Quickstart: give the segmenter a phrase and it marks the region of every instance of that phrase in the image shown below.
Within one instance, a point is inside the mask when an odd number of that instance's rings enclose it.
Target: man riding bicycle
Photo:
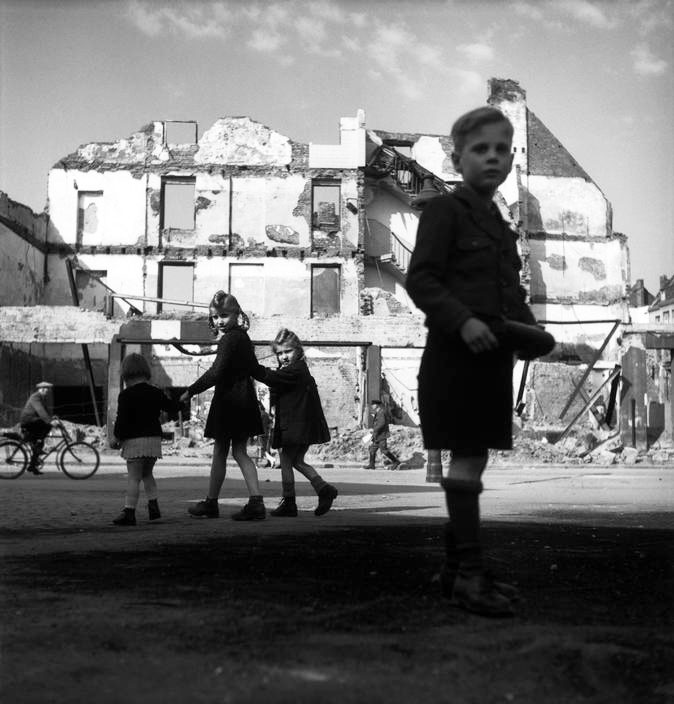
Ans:
[[[25,439],[31,444],[32,450],[30,462],[27,471],[37,475],[42,474],[39,468],[39,457],[42,451],[44,441],[51,429],[54,420],[52,390],[53,386],[50,382],[42,381],[36,385],[36,391],[29,397],[20,415],[20,425]]]

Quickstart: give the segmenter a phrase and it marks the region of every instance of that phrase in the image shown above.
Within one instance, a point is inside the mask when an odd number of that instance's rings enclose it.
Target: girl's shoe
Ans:
[[[262,500],[254,501],[251,496],[247,504],[244,505],[241,510],[235,513],[231,516],[232,520],[241,521],[262,520],[266,518],[266,509]]]
[[[277,508],[270,511],[270,515],[276,517],[295,517],[298,515],[298,511],[295,497],[283,497]]]
[[[502,595],[512,602],[517,602],[521,600],[521,595],[518,588],[514,585],[506,582],[496,580],[490,572],[486,570],[483,577],[489,581],[494,591]],[[450,569],[445,565],[439,574],[434,578],[439,580],[442,592],[445,597],[452,599],[453,597],[454,586],[457,574],[456,569]]]
[[[130,525],[136,526],[135,509],[131,508],[124,508],[118,517],[113,520],[113,524],[118,525]]]
[[[149,520],[152,521],[161,518],[161,514],[159,509],[158,502],[156,499],[148,501],[148,510]]]
[[[219,517],[218,499],[207,498],[204,500],[199,502],[194,506],[188,508],[188,513],[194,517],[198,517],[215,518]]]
[[[338,496],[338,489],[332,485],[328,484],[318,491],[319,502],[314,512],[317,517],[323,515],[329,511],[335,498]]]

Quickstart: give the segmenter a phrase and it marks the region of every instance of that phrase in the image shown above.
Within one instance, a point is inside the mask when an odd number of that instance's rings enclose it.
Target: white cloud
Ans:
[[[569,17],[580,23],[599,29],[610,29],[618,25],[618,19],[611,13],[604,12],[603,6],[611,9],[612,5],[588,0],[547,0],[543,2],[531,2],[524,0],[519,0],[511,5],[512,10],[520,15],[554,29],[563,29]]]
[[[483,43],[476,42],[476,43],[458,45],[456,48],[466,59],[473,62],[491,60],[494,56],[494,51],[492,47]]]
[[[263,53],[274,53],[284,44],[285,38],[277,30],[260,27],[253,30],[250,38],[247,43],[250,48]]]
[[[661,75],[667,70],[668,62],[655,56],[651,51],[648,46],[644,44],[639,44],[630,53],[633,60],[633,68],[636,74],[644,76]]]
[[[227,23],[214,15],[215,5],[222,7],[222,3],[205,5],[195,4],[177,4],[172,6],[160,5],[144,2],[140,0],[130,0],[127,6],[126,15],[129,19],[140,31],[149,36],[157,36],[170,33],[181,35],[188,39],[198,39],[208,37],[222,37],[226,35],[228,28]]]
[[[598,3],[593,3],[588,0],[559,0],[553,3],[555,8],[581,22],[597,28],[606,29],[615,26],[615,20],[607,16]]]

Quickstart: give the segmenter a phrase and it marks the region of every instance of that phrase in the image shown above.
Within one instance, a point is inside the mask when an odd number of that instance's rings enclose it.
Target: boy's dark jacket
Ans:
[[[271,387],[271,402],[275,411],[274,426],[272,436],[272,447],[277,448],[292,445],[307,445],[323,443],[329,441],[330,435],[315,381],[308,368],[303,357],[285,367],[273,370],[260,365],[254,377]]]
[[[463,324],[473,316],[485,321],[498,334],[505,318],[535,325],[535,319],[525,301],[525,293],[520,284],[519,275],[521,263],[516,246],[517,236],[494,210],[490,212],[469,189],[460,186],[451,194],[434,198],[425,207],[420,220],[416,243],[407,274],[406,289],[417,306],[426,313],[426,323],[429,328],[447,334],[457,333]]]
[[[126,388],[118,395],[118,407],[116,420],[114,426],[114,436],[119,440],[141,437],[161,436],[162,432],[159,417],[162,410],[173,413],[179,410],[180,404],[168,398],[165,393],[158,388],[148,383],[143,382]]]

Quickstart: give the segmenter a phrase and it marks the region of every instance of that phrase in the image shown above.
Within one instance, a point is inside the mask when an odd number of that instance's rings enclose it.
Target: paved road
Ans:
[[[299,518],[277,519],[241,524],[227,519],[246,499],[246,490],[239,471],[234,465],[229,472],[220,499],[221,518],[217,520],[190,519],[186,509],[206,494],[209,459],[167,457],[158,463],[157,470],[163,519],[155,524],[147,523],[143,494],[138,511],[139,525],[134,529],[121,529],[110,524],[122,505],[125,486],[125,465],[117,456],[105,456],[97,475],[84,481],[72,481],[48,465],[42,477],[25,474],[16,480],[0,482],[3,510],[0,516],[0,555],[57,551],[117,548],[129,549],[169,542],[188,542],[202,537],[263,533],[280,533],[423,522],[442,523],[446,517],[443,492],[437,484],[425,482],[425,469],[396,471],[380,470],[368,471],[356,466],[318,466],[322,475],[339,488],[340,494],[331,512],[318,519],[312,513],[317,500],[308,482],[301,478],[297,479]],[[485,490],[482,497],[483,520],[574,524],[637,528],[674,528],[674,468],[665,466],[544,466],[489,468],[484,478]],[[268,508],[274,508],[281,494],[280,474],[278,469],[260,469],[259,476]]]

